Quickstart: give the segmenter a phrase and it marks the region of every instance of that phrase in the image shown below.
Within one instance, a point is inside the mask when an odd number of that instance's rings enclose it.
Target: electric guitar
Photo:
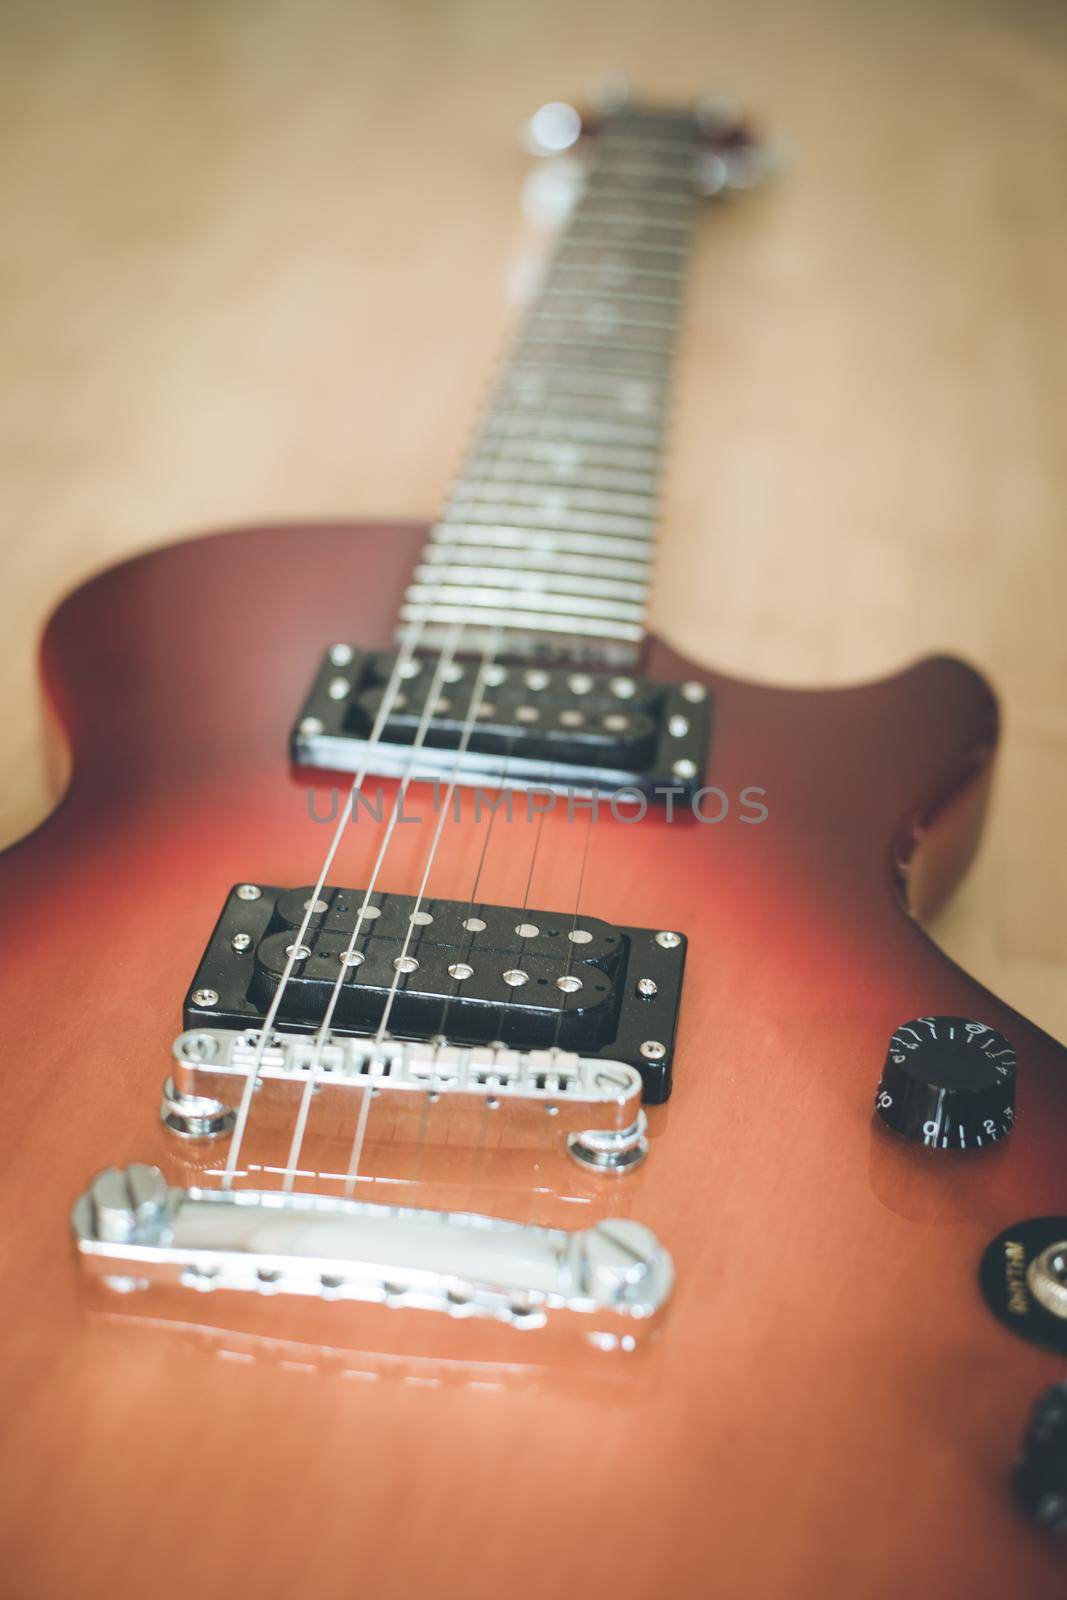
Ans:
[[[1067,1491],[1067,1054],[946,959],[920,926],[964,871],[978,839],[998,730],[994,694],[962,661],[931,657],[882,682],[824,692],[761,688],[685,660],[645,629],[671,363],[688,252],[710,197],[748,188],[760,173],[760,147],[729,113],[620,102],[587,119],[554,104],[530,123],[531,146],[565,159],[581,181],[442,514],[432,528],[359,524],[255,528],[185,542],[107,570],[62,603],[44,633],[44,678],[70,761],[69,788],[45,824],[0,859],[8,1049],[3,1072],[3,1587],[9,1596],[513,1596],[1044,1596],[1063,1591]]]

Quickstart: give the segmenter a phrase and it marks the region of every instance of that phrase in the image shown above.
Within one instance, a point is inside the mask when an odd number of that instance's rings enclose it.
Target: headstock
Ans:
[[[695,144],[694,189],[707,197],[753,188],[774,170],[779,161],[769,146],[755,135],[735,98],[708,92],[696,98],[690,107],[649,105],[633,98],[625,85],[613,82],[601,90],[590,109],[582,110],[567,102],[555,101],[542,105],[522,127],[522,144],[531,154],[546,158],[577,154],[594,145],[599,133],[616,118],[627,118],[639,127],[645,118],[650,128],[656,123],[667,121],[677,127],[691,122]]]

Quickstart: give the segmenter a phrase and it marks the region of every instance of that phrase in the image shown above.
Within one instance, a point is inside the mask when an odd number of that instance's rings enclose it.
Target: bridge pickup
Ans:
[[[75,1206],[71,1224],[83,1266],[118,1290],[131,1291],[155,1285],[300,1296],[439,1312],[449,1317],[489,1319],[522,1330],[560,1323],[585,1335],[601,1348],[630,1348],[665,1305],[674,1283],[671,1259],[647,1227],[619,1217],[576,1231],[521,1224],[480,1214],[397,1207],[311,1193],[170,1188],[158,1168],[138,1164],[101,1171]]]
[[[615,926],[597,918],[387,893],[373,893],[361,918],[363,891],[327,886],[314,910],[276,1017],[279,1033],[306,1035],[317,1032],[349,953],[332,1021],[333,1040],[376,1035],[387,1005],[390,1038],[463,1047],[489,1046],[510,1053],[563,1052],[563,1058],[608,1067],[620,1062],[640,1073],[645,1101],[656,1103],[668,1098],[687,941],[675,931]],[[313,891],[242,883],[231,891],[185,998],[182,1023],[187,1030],[224,1029],[243,1035],[262,1021],[275,996]],[[461,1057],[468,1078],[477,1059],[469,1050]],[[412,1053],[409,1064],[427,1059]]]
[[[510,788],[540,788],[579,794],[637,789],[654,801],[684,803],[703,785],[710,730],[711,699],[701,683],[665,684],[646,677],[456,659],[436,692],[415,770],[417,778]],[[327,652],[291,736],[291,756],[297,767],[356,773],[369,758],[369,774],[396,777],[406,774],[434,681],[436,657],[416,655],[402,666],[402,678],[377,742],[368,742],[397,662],[396,652],[365,653],[341,643]],[[465,751],[457,763],[456,753],[472,710],[476,713]]]

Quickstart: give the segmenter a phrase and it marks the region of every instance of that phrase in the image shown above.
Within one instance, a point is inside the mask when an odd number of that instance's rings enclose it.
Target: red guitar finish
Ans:
[[[285,769],[286,732],[321,651],[335,637],[384,646],[424,530],[362,526],[259,529],[186,543],[108,571],[61,605],[45,636],[45,677],[71,746],[71,785],[49,821],[0,860],[6,1034],[3,1095],[3,1588],[11,1597],[216,1596],[614,1596],[1047,1596],[1064,1590],[1062,1555],[1016,1511],[1006,1477],[1033,1396],[1060,1374],[1057,1359],[1011,1337],[984,1308],[974,1274],[983,1245],[1009,1221],[1064,1209],[1065,1052],[947,961],[904,907],[928,911],[963,871],[977,837],[997,722],[989,688],[959,661],[929,659],[883,682],[823,693],[765,689],[698,670],[653,641],[645,665],[660,676],[703,679],[717,696],[710,780],[734,797],[747,784],[766,788],[767,822],[746,826],[735,806],[722,824],[545,820],[531,905],[572,904],[579,856],[589,839],[582,906],[615,921],[684,929],[690,942],[673,1101],[651,1113],[652,1156],[640,1170],[601,1188],[561,1160],[523,1199],[523,1215],[581,1222],[598,1204],[648,1222],[674,1254],[679,1281],[663,1325],[634,1356],[542,1357],[516,1332],[504,1363],[465,1360],[461,1325],[445,1355],[412,1339],[403,1313],[334,1305],[314,1338],[284,1336],[271,1298],[230,1308],[183,1290],[171,1300],[91,1293],[69,1249],[68,1208],[97,1168],[130,1160],[156,1161],[181,1181],[181,1160],[156,1115],[182,994],[228,886],[247,877],[293,885],[314,880],[329,831],[308,819],[305,782]],[[902,1020],[930,1012],[973,1016],[1005,1032],[1019,1054],[1019,1128],[1001,1148],[934,1158],[872,1124],[872,1099],[889,1034]],[[519,815],[495,834],[481,894],[499,901],[521,896],[535,830]],[[470,820],[446,829],[430,893],[465,895],[481,835]],[[377,831],[362,820],[343,847],[338,882],[364,883]],[[427,835],[412,827],[385,871],[384,888],[411,889]]]

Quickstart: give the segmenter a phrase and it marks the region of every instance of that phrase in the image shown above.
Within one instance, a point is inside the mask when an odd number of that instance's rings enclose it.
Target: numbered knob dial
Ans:
[[[894,1131],[935,1151],[977,1149],[1002,1139],[1013,1127],[1016,1068],[1015,1052],[1003,1036],[985,1024],[956,1016],[919,1017],[899,1026],[891,1038],[876,1099],[876,1112]]]

